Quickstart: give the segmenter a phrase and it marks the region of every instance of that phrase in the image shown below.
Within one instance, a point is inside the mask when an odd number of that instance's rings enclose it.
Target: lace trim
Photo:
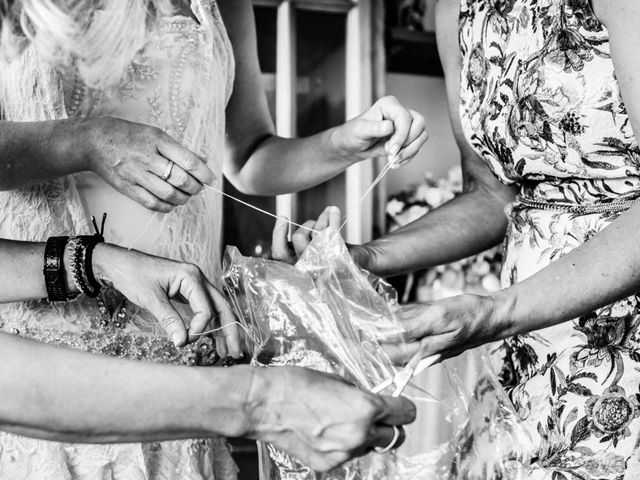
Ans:
[[[91,353],[121,358],[142,360],[165,364],[180,364],[190,366],[226,366],[229,361],[220,357],[216,352],[214,335],[206,335],[201,337],[195,342],[181,348],[176,348],[168,339],[141,335],[110,326],[77,332],[27,326],[23,326],[21,330],[11,325],[0,321],[0,330],[12,334],[49,344]]]
[[[236,480],[238,469],[230,454],[229,447],[223,438],[202,439],[132,444],[95,445],[62,443],[29,438],[0,431],[0,480],[176,480]]]

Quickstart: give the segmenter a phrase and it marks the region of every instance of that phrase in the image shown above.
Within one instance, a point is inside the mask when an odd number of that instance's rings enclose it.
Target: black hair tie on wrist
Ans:
[[[92,262],[93,250],[98,243],[104,242],[104,231],[107,214],[103,213],[101,225],[99,229],[95,217],[92,215],[92,222],[95,232],[92,236],[86,236],[82,237],[84,246],[84,251],[82,265],[83,278],[87,289],[83,293],[92,298],[97,297],[102,287],[100,283],[95,277],[93,270]]]

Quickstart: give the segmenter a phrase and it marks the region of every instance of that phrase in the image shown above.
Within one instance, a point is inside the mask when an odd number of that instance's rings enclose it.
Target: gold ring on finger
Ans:
[[[169,161],[161,177],[163,179],[161,180],[167,181],[171,174],[173,169],[174,163],[173,161],[169,160]]]

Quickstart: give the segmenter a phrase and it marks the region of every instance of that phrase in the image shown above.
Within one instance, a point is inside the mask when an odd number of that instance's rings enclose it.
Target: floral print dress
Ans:
[[[619,91],[610,54],[608,32],[595,16],[587,0],[461,0],[459,33],[463,62],[461,77],[461,119],[466,138],[503,182],[520,186],[520,199],[510,206],[502,281],[504,287],[530,276],[595,235],[640,197],[640,153]],[[514,337],[495,345],[494,354],[500,366],[500,377],[537,448],[531,478],[550,480],[640,479],[640,310],[637,296],[632,296],[574,320],[525,335]]]

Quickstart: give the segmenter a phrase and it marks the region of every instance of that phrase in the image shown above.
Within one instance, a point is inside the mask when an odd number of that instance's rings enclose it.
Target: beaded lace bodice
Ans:
[[[225,109],[233,86],[234,62],[232,49],[214,0],[191,0],[193,18],[179,15],[160,19],[158,27],[151,32],[143,49],[139,51],[117,87],[101,91],[88,91],[77,113],[83,115],[109,115],[159,127],[205,159],[216,175],[221,178],[220,158],[215,155],[223,148],[225,129]],[[94,174],[86,172],[26,188],[0,193],[0,237],[43,242],[50,236],[89,233],[89,216],[108,212],[106,237],[109,241],[157,255],[197,263],[213,281],[217,277],[220,244],[221,197],[208,190],[166,215],[154,214],[115,191]],[[141,444],[101,445],[77,445],[43,441],[0,432],[0,479],[147,480],[179,479],[194,480],[230,480],[236,478],[236,468],[223,438]],[[165,363],[180,363],[190,365],[211,365],[219,361],[213,340],[209,335],[182,349],[176,349],[151,315],[124,301],[117,292],[108,292],[102,303],[83,298],[71,303],[54,305],[44,302],[24,302],[0,305],[0,330],[58,345],[106,355]],[[28,48],[0,71],[4,119],[16,121],[39,121],[65,119],[72,102],[73,82],[66,82],[57,71],[41,60],[32,48]]]
[[[120,84],[112,89],[88,92],[77,113],[92,116],[109,115],[158,127],[207,160],[217,177],[221,178],[220,159],[214,156],[223,146],[225,127],[225,109],[233,84],[234,62],[232,50],[215,4],[198,1],[193,3],[194,18],[178,15],[161,19],[158,28],[151,33],[145,46],[136,56]],[[0,207],[5,214],[0,221],[0,237],[41,242],[52,235],[88,232],[89,216],[109,213],[105,238],[109,241],[164,257],[195,263],[213,280],[217,279],[221,222],[221,197],[213,191],[206,190],[169,214],[155,214],[114,190],[99,177],[91,172],[84,172],[77,175],[10,192],[0,192]],[[12,63],[7,81],[33,83],[32,88],[41,94],[29,100],[35,104],[28,108],[17,105],[3,105],[8,120],[40,120],[65,118],[72,85],[67,85],[60,76],[40,63],[33,51],[26,51],[22,58]],[[7,329],[20,331],[35,325],[64,331],[94,328],[99,312],[95,302],[85,299],[68,305],[51,306],[44,303],[12,304],[0,307],[0,313]],[[128,327],[156,335],[162,333],[153,318],[128,304]]]

